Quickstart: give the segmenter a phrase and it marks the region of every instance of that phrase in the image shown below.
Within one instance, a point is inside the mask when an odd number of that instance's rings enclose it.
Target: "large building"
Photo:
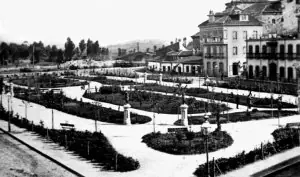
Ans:
[[[215,14],[211,11],[210,11],[208,20],[199,25],[200,31],[200,42],[203,43],[203,55],[204,71],[207,75],[216,77],[222,75],[228,76],[232,76],[239,75],[242,71],[242,67],[246,60],[246,42],[245,40],[249,37],[259,38],[262,34],[263,29],[262,25],[258,20],[251,16],[247,14],[243,14],[241,9],[235,6],[229,9],[228,9],[221,14]]]
[[[270,35],[269,37],[265,37],[257,39],[251,39],[247,40],[247,69],[249,79],[267,79],[275,81],[282,81],[295,82],[297,78],[297,74],[296,69],[300,62],[300,17],[299,20],[298,34],[285,36],[279,35],[278,36]]]
[[[286,35],[291,34],[297,31],[297,15],[300,11],[300,0],[233,0],[226,4],[226,9],[221,12],[214,13],[210,10],[209,19],[198,26],[201,31],[192,36],[194,48],[204,53],[204,68],[206,73],[211,76],[215,76],[222,73],[227,76],[234,76],[243,72],[243,64],[246,60],[245,40],[249,37],[253,37],[253,35],[258,38],[261,36],[267,36],[270,34],[282,34]]]

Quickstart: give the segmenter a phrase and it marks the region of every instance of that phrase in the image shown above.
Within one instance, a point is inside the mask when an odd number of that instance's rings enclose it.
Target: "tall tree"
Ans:
[[[73,42],[70,38],[69,36],[67,39],[67,42],[65,44],[65,52],[66,60],[72,60],[72,58],[74,54],[74,52],[75,46]]]
[[[56,61],[58,70],[60,68],[60,64],[63,63],[64,59],[64,51],[63,53],[62,49],[59,49],[57,52],[57,58]]]
[[[87,41],[87,56],[91,56],[93,53],[93,41],[89,39]]]
[[[93,50],[93,55],[96,56],[99,54],[99,46],[100,48],[99,43],[97,40],[93,45],[93,49],[92,52]]]
[[[51,50],[49,56],[49,61],[55,61],[55,58],[57,58],[57,54],[58,50],[56,46],[57,45],[52,45]]]
[[[7,60],[9,56],[9,48],[7,44],[8,43],[2,42],[0,46],[0,52],[1,64],[3,65],[5,64],[5,60]]]
[[[153,51],[156,52],[157,48],[157,46],[155,44],[153,47]]]
[[[82,55],[86,48],[86,44],[84,39],[82,39],[79,44],[80,54]]]

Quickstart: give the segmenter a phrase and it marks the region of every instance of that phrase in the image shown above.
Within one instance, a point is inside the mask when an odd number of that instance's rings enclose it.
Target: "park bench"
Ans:
[[[182,132],[183,133],[188,132],[188,130],[185,126],[184,128],[168,128],[168,132],[171,133],[177,133]]]
[[[75,128],[74,124],[64,123],[60,123],[60,124],[62,128],[62,129],[67,130],[74,130]]]
[[[293,128],[300,129],[300,122],[295,122],[293,123],[288,123],[286,124],[286,128]]]

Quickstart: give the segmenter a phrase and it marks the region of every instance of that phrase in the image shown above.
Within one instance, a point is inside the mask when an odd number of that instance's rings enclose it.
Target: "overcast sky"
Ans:
[[[140,39],[160,39],[168,41],[173,40],[176,38],[189,37],[199,30],[197,26],[206,19],[209,10],[220,11],[225,8],[225,3],[231,0],[210,0],[206,1],[202,0],[0,0],[1,7],[0,14],[0,38],[21,42],[26,40],[30,42],[33,41],[42,41],[46,44],[63,44],[69,36],[77,45],[79,40],[83,38],[86,39],[99,40],[100,46]]]

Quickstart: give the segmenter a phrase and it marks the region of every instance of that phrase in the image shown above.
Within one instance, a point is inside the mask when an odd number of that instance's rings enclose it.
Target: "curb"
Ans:
[[[19,142],[27,147],[33,151],[46,158],[58,165],[65,169],[66,170],[79,177],[84,177],[83,175],[72,169],[58,161],[51,157],[40,151],[28,144],[16,137],[10,133],[1,128],[0,129],[0,130],[15,140]]]

